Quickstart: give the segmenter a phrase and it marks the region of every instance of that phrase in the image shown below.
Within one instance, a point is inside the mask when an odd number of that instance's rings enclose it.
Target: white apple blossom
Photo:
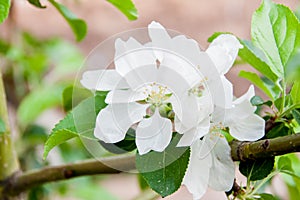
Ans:
[[[192,195],[194,200],[200,199],[205,193],[208,187],[218,191],[226,191],[230,190],[233,184],[234,179],[235,175],[235,167],[234,163],[231,158],[231,150],[229,145],[224,136],[216,132],[212,132],[208,134],[201,140],[196,141],[191,147],[191,153],[189,165],[184,178],[183,183],[187,188]]]
[[[224,75],[229,69],[233,63],[237,55],[238,51],[241,47],[237,39],[231,35],[219,35],[212,43],[206,51],[209,55],[215,64],[221,77],[223,87],[221,87],[225,92],[225,96],[223,104],[218,99],[214,99],[214,107],[208,133],[202,140],[196,140],[191,147],[191,152],[190,161],[183,183],[192,194],[195,200],[201,198],[206,191],[207,187],[220,191],[227,191],[231,189],[233,183],[235,167],[230,154],[230,148],[224,136],[220,134],[220,129],[229,128],[230,134],[240,141],[249,141],[256,140],[262,137],[264,133],[264,127],[265,123],[262,118],[255,114],[256,107],[252,105],[250,101],[254,95],[254,87],[250,86],[249,90],[242,96],[234,101],[232,84],[226,79]],[[193,127],[194,133],[190,134],[184,133],[183,137],[185,140],[179,142],[178,146],[184,146],[189,143],[193,142],[195,133],[200,132],[198,128],[203,126],[200,122],[198,126]],[[213,84],[210,88],[213,95],[220,90]],[[208,86],[212,83],[208,82]]]
[[[100,90],[109,91],[105,100],[108,106],[100,111],[97,117],[94,135],[101,140],[107,143],[115,143],[123,140],[128,129],[133,125],[137,123],[136,134],[136,142],[139,153],[144,154],[152,150],[162,152],[168,145],[172,137],[172,122],[159,111],[170,103],[175,114],[176,118],[180,119],[180,123],[188,127],[198,123],[199,119],[206,122],[205,126],[209,125],[208,115],[212,113],[208,111],[203,113],[194,111],[213,107],[210,101],[199,103],[198,98],[191,94],[191,89],[200,80],[204,81],[205,79],[199,72],[196,66],[200,65],[212,70],[214,67],[207,54],[201,54],[202,59],[198,61],[196,65],[191,61],[191,55],[199,55],[200,50],[195,41],[180,35],[173,38],[170,37],[165,29],[159,23],[153,22],[148,27],[151,42],[143,45],[131,37],[128,41],[116,40],[115,46],[116,48],[115,61],[115,70],[106,70],[88,71],[84,73],[81,82],[84,87],[93,90]],[[197,48],[188,48],[191,46],[197,46]]]

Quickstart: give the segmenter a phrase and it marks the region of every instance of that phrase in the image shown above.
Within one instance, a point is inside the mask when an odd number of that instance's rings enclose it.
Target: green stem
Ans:
[[[10,131],[9,119],[8,116],[6,98],[1,71],[0,74],[0,117],[2,121],[3,121],[5,125],[5,132],[0,134],[0,180],[3,180],[10,176],[16,172],[19,171],[19,164],[17,156],[14,148]],[[0,199],[2,199],[1,195],[1,191],[3,188],[2,189],[0,185]]]
[[[247,197],[251,197],[251,196],[256,194],[259,189],[270,179],[274,176],[278,174],[280,172],[278,171],[274,171],[271,173],[265,178],[261,181],[259,183],[251,192],[252,193],[249,193]]]

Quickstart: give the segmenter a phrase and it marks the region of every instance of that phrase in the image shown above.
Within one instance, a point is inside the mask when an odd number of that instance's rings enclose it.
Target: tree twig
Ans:
[[[242,161],[251,159],[254,160],[260,158],[272,157],[274,156],[288,154],[286,153],[299,152],[300,150],[300,133],[296,134],[294,134],[286,136],[274,138],[272,139],[266,139],[254,142],[245,142],[235,141],[231,142],[230,147],[231,145],[231,151],[232,159],[235,161]]]
[[[135,169],[135,155],[125,156],[116,156],[112,157],[104,158],[100,160],[87,160],[79,163],[75,163],[58,166],[47,167],[37,170],[26,172],[22,174],[21,173],[17,173],[13,175],[8,179],[4,181],[3,194],[10,196],[14,196],[19,194],[22,192],[35,186],[55,181],[64,180],[80,176],[94,175],[101,174],[112,174],[119,173],[123,171],[127,171]]]
[[[135,155],[130,156],[117,156],[112,158],[108,158],[100,160],[89,160],[78,163],[70,164],[59,166],[43,168],[35,171],[26,172],[22,174],[20,173],[15,174],[3,182],[3,193],[12,196],[17,195],[26,190],[34,186],[56,181],[63,180],[80,176],[103,174],[121,173],[120,169],[127,171],[135,169]],[[254,142],[243,142],[235,141],[231,142],[231,153],[234,161],[262,158],[300,151],[300,134],[290,135],[271,139],[267,139]]]

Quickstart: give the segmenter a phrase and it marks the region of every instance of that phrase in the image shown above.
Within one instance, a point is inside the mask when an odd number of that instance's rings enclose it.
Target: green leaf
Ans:
[[[51,86],[45,86],[35,90],[27,95],[22,101],[18,109],[17,114],[20,123],[24,126],[34,121],[41,113],[47,109],[60,105],[61,105],[62,99],[62,93],[64,86],[60,85],[55,85]]]
[[[134,4],[131,0],[106,0],[113,5],[118,9],[130,20],[136,20],[138,16],[138,13],[136,8]]]
[[[300,81],[298,80],[296,81],[295,81],[293,85],[290,93],[294,104],[300,103]]]
[[[142,176],[143,175],[139,174],[137,176],[139,185],[141,190],[147,190],[145,189],[149,188],[149,186],[145,180]]]
[[[67,21],[76,37],[77,42],[78,41],[81,41],[85,36],[87,32],[87,26],[85,22],[81,19],[77,18],[77,16],[72,13],[68,8],[61,4],[53,0],[49,0],[49,1],[60,13],[65,19]]]
[[[43,6],[40,2],[40,0],[28,0],[28,2],[38,8],[46,8],[46,6]]]
[[[67,129],[61,129],[56,131],[55,131],[51,133],[51,134],[47,140],[45,144],[43,158],[45,160],[47,156],[51,149],[52,149],[56,146],[65,142],[73,138],[78,136],[78,134]]]
[[[300,58],[299,60],[300,54],[300,48],[298,48],[293,55],[289,60],[286,66],[286,77],[289,82],[293,82],[299,80],[300,76]]]
[[[295,110],[292,110],[292,114],[294,118],[298,124],[299,126],[300,124],[300,113],[297,109],[293,109]]]
[[[259,96],[253,96],[250,101],[253,106],[259,106],[266,105],[270,107],[272,104],[272,102],[270,101],[265,101]]]
[[[263,193],[258,195],[261,197],[257,200],[281,200],[279,198],[270,194],[266,193]]]
[[[253,181],[260,180],[266,177],[270,174],[273,169],[275,160],[274,157],[270,157],[272,158],[268,158],[255,160],[241,161],[239,165],[239,168],[240,172],[250,180]]]
[[[292,171],[293,173],[292,164],[292,163],[290,159],[286,156],[280,156],[280,157],[277,162],[277,169],[281,171],[282,170]]]
[[[272,91],[272,89],[268,88],[268,87],[257,74],[252,72],[240,71],[239,76],[249,80],[250,81],[260,89],[270,98],[273,100],[278,96],[278,91]]]
[[[176,134],[167,148],[162,152],[158,152],[152,151],[144,155],[139,155],[137,152],[136,159],[136,166],[138,170],[151,188],[158,193],[163,197],[165,197],[177,191],[181,184],[189,161],[190,151],[188,147],[176,147],[177,144],[180,138],[180,134]]]
[[[5,123],[0,117],[0,135],[6,132],[6,128]]]
[[[266,56],[267,62],[271,69],[278,77],[283,78],[284,76],[285,67],[290,57],[293,53],[295,49],[299,46],[300,42],[300,31],[299,22],[292,11],[287,7],[277,4],[273,3],[269,0],[264,0],[261,6],[257,9],[252,18],[252,24],[251,33],[254,44],[262,50]]]
[[[62,120],[58,123],[52,131],[47,140],[45,144],[43,157],[45,159],[52,148],[71,139],[75,137],[83,137],[94,140],[98,140],[93,136],[93,132],[95,125],[97,115],[106,105],[104,101],[106,97],[104,93],[103,95],[97,95],[94,97],[90,97],[83,101],[77,106]]]
[[[266,58],[263,52],[259,49],[253,45],[251,41],[244,40],[240,40],[240,42],[243,46],[243,48],[239,50],[239,56],[240,58],[248,63],[262,74],[275,83],[278,78],[272,71],[270,67],[267,63]]]
[[[284,123],[276,123],[276,125],[267,133],[266,137],[269,139],[278,137],[283,136],[289,135],[291,130],[287,127],[286,127]]]
[[[0,3],[0,24],[5,21],[5,20],[8,16],[10,8],[11,2],[10,0],[1,0]]]
[[[63,94],[63,105],[64,109],[66,112],[71,110],[72,108],[76,106],[83,100],[91,96],[93,96],[92,95],[91,91],[84,88],[75,87],[72,85],[64,89]]]

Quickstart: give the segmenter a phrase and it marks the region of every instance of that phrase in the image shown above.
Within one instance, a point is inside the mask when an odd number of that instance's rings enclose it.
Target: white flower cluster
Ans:
[[[106,98],[107,107],[101,110],[97,117],[96,126],[94,132],[95,136],[106,143],[115,143],[123,140],[128,129],[134,125],[136,126],[136,143],[139,154],[145,154],[152,150],[162,152],[169,145],[174,131],[183,135],[177,146],[191,146],[191,157],[183,183],[193,195],[195,200],[201,198],[208,186],[218,191],[226,191],[231,189],[234,177],[234,164],[230,155],[230,148],[221,131],[228,128],[231,135],[235,138],[242,141],[252,141],[261,138],[264,133],[264,120],[254,113],[256,108],[250,104],[250,100],[254,95],[254,89],[252,85],[246,94],[234,100],[232,84],[228,81],[224,75],[231,67],[241,47],[240,43],[233,35],[225,34],[218,36],[210,45],[206,51],[201,51],[196,41],[181,35],[172,38],[158,22],[153,22],[147,27],[151,42],[142,44],[132,38],[126,41],[117,38],[115,45],[115,69],[106,70],[88,71],[84,73],[81,82],[84,87],[93,90],[109,91]]]

